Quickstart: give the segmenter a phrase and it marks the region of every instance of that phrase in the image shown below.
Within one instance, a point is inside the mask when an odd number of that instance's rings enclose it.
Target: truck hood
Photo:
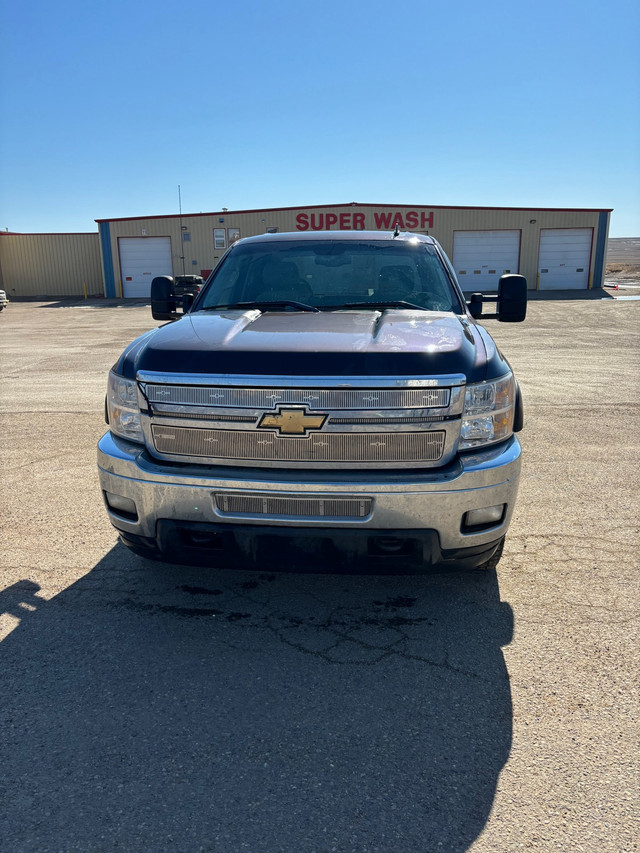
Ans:
[[[167,373],[326,376],[416,376],[464,374],[468,381],[480,381],[502,374],[508,369],[493,346],[491,361],[501,362],[488,371],[487,348],[478,328],[466,317],[448,313],[402,310],[366,311],[352,310],[313,313],[299,312],[262,312],[253,309],[193,313],[140,338],[125,351],[117,368],[120,373],[133,379],[139,370]]]

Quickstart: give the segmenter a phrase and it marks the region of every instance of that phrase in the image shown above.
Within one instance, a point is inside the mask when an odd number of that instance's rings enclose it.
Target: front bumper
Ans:
[[[229,563],[236,566],[238,554],[256,557],[260,551],[255,542],[268,536],[278,552],[288,540],[313,543],[310,550],[318,552],[318,541],[343,541],[353,553],[383,556],[384,548],[404,559],[411,556],[433,563],[446,561],[480,563],[489,558],[508,529],[517,493],[521,459],[521,448],[515,436],[500,446],[459,456],[449,466],[436,470],[366,471],[339,470],[331,471],[250,469],[158,463],[140,446],[106,433],[97,445],[100,482],[109,518],[127,544],[135,549],[154,551],[176,561],[197,562],[190,550],[209,551],[217,566],[222,564],[215,552],[221,541],[234,542],[234,547],[223,549],[233,555]],[[365,517],[348,519],[222,512],[213,496],[222,492],[231,495],[269,494],[281,498],[369,498],[370,511]],[[463,517],[467,511],[505,504],[505,510],[500,522],[477,531],[463,532]],[[105,493],[130,499],[135,505],[135,513],[117,510],[110,506]]]

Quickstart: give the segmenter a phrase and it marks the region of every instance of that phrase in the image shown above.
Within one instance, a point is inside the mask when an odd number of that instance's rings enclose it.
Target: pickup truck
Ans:
[[[105,411],[109,430],[98,444],[99,479],[108,516],[124,544],[140,555],[177,563],[246,568],[332,571],[353,568],[406,573],[437,567],[494,568],[500,557],[518,489],[522,449],[515,434],[524,426],[521,393],[510,366],[479,319],[518,322],[526,318],[527,286],[523,276],[507,274],[500,277],[497,294],[473,294],[467,303],[448,259],[435,238],[396,232],[338,231],[264,234],[233,243],[197,295],[176,296],[171,277],[159,276],[151,284],[152,317],[167,322],[139,337],[124,350],[109,374]],[[485,303],[494,303],[493,313],[484,313]]]
[[[173,289],[176,296],[183,296],[187,294],[192,294],[195,296],[201,289],[204,282],[203,278],[198,275],[183,275],[174,277],[174,282]]]

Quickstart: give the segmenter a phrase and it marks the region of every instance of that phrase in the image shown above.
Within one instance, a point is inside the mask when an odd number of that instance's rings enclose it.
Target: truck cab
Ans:
[[[512,369],[479,319],[519,322],[526,316],[526,281],[519,275],[502,276],[497,294],[475,294],[467,303],[444,251],[431,236],[395,232],[343,231],[267,234],[238,241],[227,252],[196,297],[177,294],[171,277],[157,277],[152,283],[152,314],[164,323],[127,346],[110,372],[106,407],[109,429],[98,445],[99,476],[107,513],[125,545],[146,556],[181,563],[297,570],[366,566],[401,572],[435,567],[486,568],[497,565],[517,496],[521,450],[516,434],[523,426],[522,399]]]

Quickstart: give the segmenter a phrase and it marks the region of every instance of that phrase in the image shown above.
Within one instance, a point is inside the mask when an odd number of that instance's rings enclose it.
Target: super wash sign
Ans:
[[[398,210],[387,210],[367,214],[352,212],[330,213],[304,212],[296,215],[296,229],[300,231],[317,230],[393,230],[397,228],[402,231],[417,231],[429,234],[429,229],[433,229],[433,211],[408,210],[403,212]]]

